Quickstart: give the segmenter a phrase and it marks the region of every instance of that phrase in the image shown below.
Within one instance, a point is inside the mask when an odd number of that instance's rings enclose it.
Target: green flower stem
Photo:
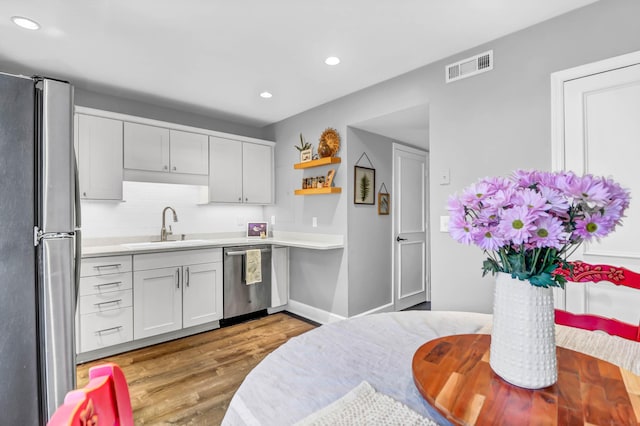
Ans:
[[[537,248],[533,250],[534,252],[533,260],[532,261],[531,268],[529,272],[530,275],[536,275],[533,273],[536,273],[536,267],[541,250],[540,248]],[[545,259],[546,261],[546,256]]]

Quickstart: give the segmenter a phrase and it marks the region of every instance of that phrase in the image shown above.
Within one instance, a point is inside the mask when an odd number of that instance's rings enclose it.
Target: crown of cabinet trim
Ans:
[[[143,124],[194,133],[204,134],[210,136],[215,136],[245,142],[249,142],[275,146],[275,142],[251,137],[228,133],[207,129],[183,125],[175,123],[157,120],[120,113],[79,106],[74,106],[74,112],[78,114],[92,115],[98,117],[109,118],[134,123]]]
[[[294,164],[294,169],[304,169],[322,166],[325,165],[341,163],[341,157],[325,157],[316,160],[312,160],[307,162]]]

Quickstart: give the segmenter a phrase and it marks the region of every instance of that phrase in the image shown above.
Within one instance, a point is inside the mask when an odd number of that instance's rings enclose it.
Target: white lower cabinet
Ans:
[[[123,343],[133,341],[132,274],[132,265],[131,256],[110,256],[106,257],[91,258],[82,260],[81,275],[78,298],[77,327],[77,340],[78,352],[87,352]]]
[[[134,339],[140,339],[222,319],[222,249],[191,250],[134,255],[133,292],[134,316]]]

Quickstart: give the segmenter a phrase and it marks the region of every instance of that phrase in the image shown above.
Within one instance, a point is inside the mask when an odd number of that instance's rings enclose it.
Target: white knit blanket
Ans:
[[[372,425],[381,426],[438,426],[434,422],[421,416],[403,404],[384,394],[377,392],[368,382],[364,381],[344,396],[326,407],[310,415],[296,424],[296,426],[368,426]]]
[[[640,343],[597,331],[591,331],[560,325],[556,325],[556,345],[562,347],[584,353],[611,363],[640,376]],[[492,329],[492,325],[490,321],[482,328],[477,333],[490,334]]]

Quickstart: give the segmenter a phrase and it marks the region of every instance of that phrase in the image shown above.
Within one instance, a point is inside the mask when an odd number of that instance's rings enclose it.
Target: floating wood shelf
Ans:
[[[341,163],[341,157],[325,157],[316,160],[312,160],[307,162],[294,164],[294,169],[303,169],[315,167],[332,164]]]
[[[341,187],[322,187],[320,188],[299,189],[295,190],[295,195],[309,195],[326,194],[330,194],[341,193]]]

